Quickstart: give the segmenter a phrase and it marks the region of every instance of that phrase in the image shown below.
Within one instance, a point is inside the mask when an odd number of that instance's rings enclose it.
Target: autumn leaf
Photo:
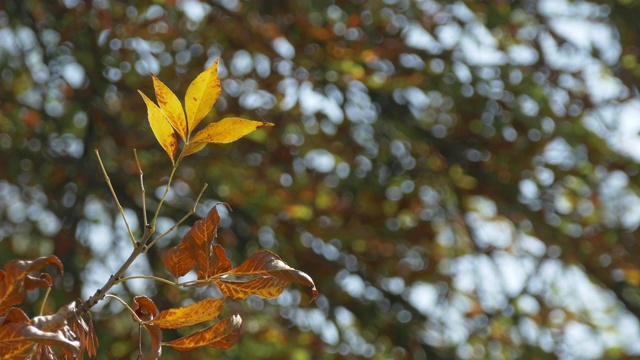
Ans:
[[[261,277],[245,281],[236,281],[221,279],[215,279],[214,282],[226,296],[236,300],[242,300],[254,295],[264,298],[277,298],[290,283],[289,281],[269,276],[267,277]]]
[[[235,117],[229,117],[210,124],[195,135],[191,141],[191,143],[229,143],[235,141],[248,134],[263,127],[273,126],[275,124],[268,122],[263,122],[243,119]]]
[[[22,310],[11,308],[6,315],[2,317],[0,324],[0,353],[3,359],[25,359],[30,357],[36,351],[38,347],[49,347],[58,346],[66,355],[78,357],[81,346],[79,341],[68,338],[64,335],[76,336],[68,333],[69,328],[59,329],[68,331],[44,331],[33,324],[41,324],[44,322],[39,319],[29,320]],[[48,354],[53,352],[46,349],[40,349],[38,353]]]
[[[178,149],[178,142],[176,134],[173,128],[165,116],[160,108],[143,93],[138,90],[146,104],[148,113],[148,119],[153,133],[160,144],[169,156],[174,165]]]
[[[271,298],[278,291],[282,292],[278,287],[284,288],[291,282],[296,282],[311,287],[312,297],[312,301],[316,298],[318,293],[312,279],[304,272],[294,269],[289,266],[277,255],[267,250],[263,250],[253,254],[239,266],[223,274],[219,274],[216,278],[216,283],[223,283],[221,289],[228,297],[239,296],[244,296],[249,292],[253,291],[253,294],[260,296],[264,294]],[[232,275],[238,279],[233,282],[224,278],[224,276]],[[240,284],[241,277],[251,277],[244,284]],[[260,284],[268,287],[263,294],[260,289]],[[267,280],[270,276],[282,281]],[[230,293],[225,293],[226,289]]]
[[[203,346],[221,349],[228,349],[236,343],[240,334],[242,326],[242,320],[238,314],[221,321],[212,326],[187,336],[171,341],[162,343],[171,347],[180,352],[187,352]]]
[[[132,309],[135,313],[138,318],[144,322],[147,322],[152,320],[157,316],[159,312],[157,307],[153,301],[149,297],[145,296],[136,296],[133,300]]]
[[[183,141],[186,141],[187,133],[187,124],[182,106],[182,105],[176,95],[163,83],[154,75],[152,74],[156,98],[158,104],[162,112],[166,117],[171,125],[181,137]]]
[[[217,273],[227,271],[231,269],[231,263],[226,256],[222,247],[213,243],[217,230],[220,217],[217,210],[217,206],[213,206],[206,217],[197,221],[185,236],[182,241],[189,245],[190,252],[198,267],[197,271],[198,279],[204,279]]]
[[[209,112],[218,98],[221,92],[220,81],[218,77],[218,65],[219,59],[213,62],[209,68],[196,77],[196,78],[188,87],[185,98],[185,105],[187,116],[189,135],[200,122]]]
[[[154,319],[150,323],[164,329],[177,329],[182,327],[189,326],[213,319],[219,315],[224,305],[224,299],[205,299],[205,300],[183,307],[164,310]]]
[[[0,270],[0,314],[4,314],[10,308],[15,305],[21,304],[24,299],[25,291],[34,289],[45,286],[51,286],[51,279],[48,275],[41,278],[34,278],[29,276],[30,273],[37,271],[50,264],[55,264],[62,273],[63,265],[57,257],[52,255],[47,257],[41,257],[34,260],[18,260],[9,262],[5,266],[5,270]]]
[[[192,256],[190,250],[188,242],[181,241],[181,243],[167,250],[163,257],[163,261],[166,269],[176,278],[183,276],[189,272],[195,265],[195,261]]]

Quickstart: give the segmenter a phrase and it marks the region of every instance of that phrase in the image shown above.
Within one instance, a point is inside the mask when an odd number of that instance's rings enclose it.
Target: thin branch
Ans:
[[[146,251],[155,245],[155,243],[167,235],[181,225],[185,220],[196,212],[196,208],[204,192],[208,185],[205,183],[194,204],[193,208],[175,224],[166,231],[160,235],[149,244]]]
[[[141,193],[142,202],[143,214],[144,224],[145,226],[149,225],[147,217],[146,202],[146,193],[144,185],[143,176],[143,172],[137,155],[137,151],[138,150],[134,149],[134,155],[139,172],[140,179]]]
[[[107,184],[113,196],[118,209],[122,217],[130,237],[130,239],[134,247],[138,246],[135,239],[127,220],[122,207],[120,203],[113,187],[110,180],[100,156],[99,152],[96,148],[95,152],[97,156],[99,163],[101,167]]]
[[[179,287],[181,284],[174,282],[171,281],[166,279],[153,276],[138,275],[136,276],[131,276],[123,278],[120,279],[116,281],[116,285],[117,284],[130,280],[135,279],[141,279],[152,280],[164,283],[175,287]]]

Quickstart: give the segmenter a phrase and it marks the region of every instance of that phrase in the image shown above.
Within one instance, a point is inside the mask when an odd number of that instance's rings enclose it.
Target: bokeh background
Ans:
[[[640,222],[640,102],[636,85],[640,77],[640,2],[635,0],[600,1],[534,0],[457,1],[409,0],[294,1],[184,0],[126,1],[104,0],[26,0],[0,2],[0,261],[55,254],[65,262],[65,272],[47,304],[48,312],[93,293],[122,262],[130,250],[128,237],[93,153],[98,148],[136,235],[142,234],[141,189],[132,149],[137,149],[143,169],[148,206],[154,209],[172,166],[150,131],[139,89],[151,96],[153,72],[182,98],[191,79],[219,57],[223,95],[203,124],[233,115],[277,124],[230,145],[212,145],[183,162],[158,226],[167,230],[190,209],[204,183],[210,184],[194,216],[130,269],[129,274],[167,275],[160,258],[217,200],[229,203],[235,212],[223,214],[219,239],[235,265],[259,249],[270,249],[314,279],[321,295],[310,305],[307,290],[294,284],[275,300],[228,301],[225,315],[240,313],[245,323],[240,343],[226,352],[206,348],[182,356],[165,348],[166,359],[453,359],[631,358],[640,356],[640,267],[638,229]],[[100,340],[99,359],[136,358],[137,328],[118,303],[105,301],[93,312]],[[131,281],[113,291],[126,300],[142,293],[151,296],[162,309],[219,294],[214,288],[182,292],[151,281]],[[39,306],[43,293],[29,295],[25,309]],[[179,337],[180,332],[164,332],[165,339]]]

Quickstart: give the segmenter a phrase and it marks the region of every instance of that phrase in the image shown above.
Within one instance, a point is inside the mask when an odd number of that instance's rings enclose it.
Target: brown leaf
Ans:
[[[187,336],[168,342],[163,343],[163,345],[171,346],[176,350],[182,352],[187,352],[203,346],[224,349],[228,349],[236,343],[240,334],[242,326],[242,320],[238,314],[221,321],[212,326]]]
[[[152,343],[150,351],[144,357],[144,359],[160,359],[162,352],[162,329],[156,325],[148,324],[144,324],[144,326],[151,338]]]
[[[242,300],[247,298],[252,295],[256,295],[265,298],[277,298],[290,283],[290,281],[285,280],[269,276],[243,281],[220,280],[216,279],[214,282],[226,296],[236,300]]]
[[[151,324],[155,325],[163,329],[175,329],[196,324],[202,322],[211,320],[218,316],[224,305],[224,299],[205,299],[205,300],[183,307],[175,308],[162,311],[156,318],[151,321]]]
[[[219,58],[213,62],[209,68],[196,77],[188,88],[185,97],[185,105],[188,122],[188,130],[190,134],[199,123],[209,112],[218,98],[221,92],[220,81],[218,75],[218,66]]]
[[[79,341],[68,339],[63,331],[47,332],[41,330],[25,322],[18,323],[7,323],[0,326],[0,353],[7,358],[22,358],[35,350],[36,346],[40,345],[51,346],[56,346],[62,349],[64,353],[69,355],[78,356],[80,348]]]
[[[0,314],[4,314],[10,308],[15,305],[22,303],[27,288],[31,290],[39,287],[51,285],[51,278],[46,276],[42,279],[38,279],[31,277],[27,280],[28,274],[41,269],[50,264],[55,264],[62,273],[63,266],[59,259],[52,255],[47,257],[41,257],[37,259],[28,261],[24,260],[11,261],[5,265],[5,271],[0,271]]]
[[[135,296],[133,301],[132,309],[141,321],[147,322],[152,320],[158,315],[159,311],[157,307],[153,301],[149,297],[145,296]]]
[[[206,217],[197,221],[185,236],[182,241],[188,243],[190,252],[198,267],[198,279],[204,279],[218,273],[227,271],[231,269],[231,264],[225,254],[223,249],[218,245],[214,245],[213,241],[216,236],[219,221],[220,217],[217,211],[217,206],[214,206],[209,212]]]
[[[181,243],[167,250],[163,258],[163,261],[166,269],[176,278],[183,276],[189,272],[195,265],[195,261],[192,256],[190,251],[189,244],[183,241]]]
[[[312,294],[312,302],[317,296],[318,292],[312,279],[304,272],[294,269],[289,266],[277,255],[267,250],[263,250],[253,254],[239,266],[227,273],[238,277],[253,276],[271,276],[285,281],[294,282],[310,287]]]
[[[171,125],[181,137],[183,141],[186,141],[187,133],[187,124],[182,106],[182,105],[176,95],[163,83],[154,75],[152,74],[155,91],[157,102],[162,112],[166,117]]]
[[[195,135],[191,141],[193,143],[229,143],[235,141],[248,134],[263,127],[273,126],[273,123],[248,120],[235,117],[229,117],[210,124]]]

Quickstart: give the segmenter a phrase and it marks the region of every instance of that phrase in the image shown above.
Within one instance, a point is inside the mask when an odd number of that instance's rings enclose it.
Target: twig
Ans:
[[[117,284],[130,280],[135,279],[141,279],[152,280],[165,283],[166,284],[176,287],[181,285],[166,279],[153,276],[139,275],[135,275],[137,276],[131,276],[123,278],[120,279],[116,281],[116,285]]]
[[[141,191],[142,203],[144,224],[145,226],[149,225],[147,218],[146,201],[146,193],[144,185],[143,176],[143,172],[137,155],[137,151],[138,150],[134,149],[134,155],[139,172],[140,179]]]
[[[95,152],[101,167],[107,184],[113,196],[118,209],[123,219],[128,232],[132,243],[134,247],[137,247],[137,243],[126,218],[124,211],[120,203],[113,187],[110,180],[100,156],[99,152],[96,148]]]
[[[201,191],[196,200],[192,209],[175,224],[166,231],[160,235],[155,239],[147,246],[147,250],[145,252],[153,246],[159,240],[167,235],[180,225],[190,216],[196,212],[196,208],[204,192],[208,185],[208,184],[205,183]]]

